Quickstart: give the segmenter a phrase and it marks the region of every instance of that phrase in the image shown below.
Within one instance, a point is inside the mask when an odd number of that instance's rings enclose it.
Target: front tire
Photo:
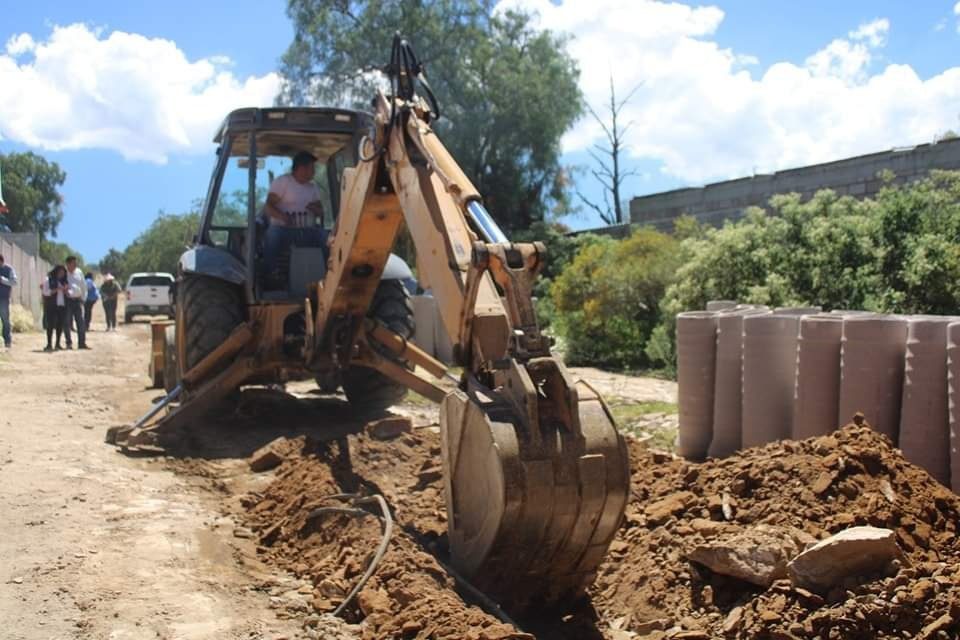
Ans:
[[[352,365],[344,372],[342,378],[342,386],[349,402],[360,409],[372,411],[382,411],[403,400],[407,393],[407,388],[375,370],[364,366]],[[409,294],[399,280],[386,280],[379,283],[367,315],[382,322],[390,329],[404,338],[409,340],[414,335],[415,327],[414,313]],[[388,352],[380,352],[385,357],[394,357]]]
[[[234,330],[244,321],[240,290],[237,286],[216,278],[191,274],[185,276],[178,289],[178,308],[181,312],[182,322],[177,323],[178,331],[183,331],[183,362],[179,366],[180,377],[195,366],[207,355],[226,340]],[[210,373],[211,378],[228,365],[225,363]]]

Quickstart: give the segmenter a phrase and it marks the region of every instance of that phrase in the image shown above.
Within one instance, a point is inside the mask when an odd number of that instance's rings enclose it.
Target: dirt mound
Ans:
[[[698,465],[631,442],[632,496],[622,528],[587,600],[568,612],[536,612],[517,619],[520,627],[540,638],[816,638],[842,638],[955,637],[960,630],[960,546],[956,537],[960,500],[918,468],[907,463],[888,440],[865,427],[850,425],[830,436],[798,442],[781,442]],[[259,535],[262,555],[314,584],[313,605],[318,612],[330,612],[361,575],[381,537],[378,519],[333,515],[308,520],[308,514],[338,492],[382,493],[395,511],[398,529],[380,568],[347,612],[349,621],[364,621],[364,638],[530,638],[472,604],[439,562],[446,558],[445,518],[439,462],[439,435],[427,428],[384,442],[356,434],[325,444],[301,437],[289,441],[275,481],[263,492],[245,497],[247,523]],[[849,576],[844,583],[822,594],[797,588],[781,576],[764,587],[715,573],[687,559],[693,549],[729,529],[748,532],[780,527],[805,540],[819,539],[858,524],[892,529],[906,558],[870,575]]]
[[[694,464],[634,445],[631,449],[632,493],[623,528],[593,590],[593,605],[603,613],[629,616],[622,628],[640,631],[678,626],[714,637],[829,638],[868,638],[903,637],[904,630],[914,635],[936,620],[947,633],[960,631],[960,574],[957,535],[960,500],[920,469],[908,463],[886,438],[863,426],[850,425],[829,436],[797,442],[785,441],[745,451],[729,458]],[[749,529],[762,525],[798,529],[818,538],[860,524],[892,529],[911,566],[886,568],[891,575],[850,576],[846,583],[822,595],[791,587],[789,580],[777,580],[767,591],[743,581],[716,574],[686,559],[694,547],[716,535],[723,521]]]
[[[315,586],[312,603],[317,612],[328,612],[338,606],[365,570],[381,538],[381,526],[376,518],[333,514],[310,519],[311,512],[318,507],[342,504],[328,497],[344,492],[382,493],[395,510],[398,526],[379,568],[346,611],[348,618],[365,621],[364,638],[462,638],[480,640],[507,640],[529,638],[475,606],[467,605],[455,590],[454,580],[428,551],[445,529],[439,469],[419,461],[439,454],[434,445],[411,433],[387,445],[361,437],[320,445],[305,437],[292,440],[284,453],[289,460],[281,468],[276,479],[263,494],[248,497],[250,527],[259,534],[262,553],[301,578],[308,578]],[[364,476],[358,475],[351,460],[363,459]]]

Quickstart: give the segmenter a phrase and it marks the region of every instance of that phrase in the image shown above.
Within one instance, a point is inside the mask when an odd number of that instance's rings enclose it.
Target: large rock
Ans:
[[[780,527],[769,525],[759,525],[749,528],[732,528],[715,539],[696,545],[687,557],[690,561],[700,564],[717,573],[737,578],[765,588],[770,586],[774,581],[786,577],[788,562],[802,550],[806,544],[815,542],[813,538],[804,532],[788,527]]]
[[[824,592],[841,583],[848,577],[855,577],[881,570],[893,559],[903,559],[903,554],[897,545],[894,531],[868,526],[860,526],[846,529],[823,540],[797,556],[788,565],[789,577],[794,585],[815,591]]]

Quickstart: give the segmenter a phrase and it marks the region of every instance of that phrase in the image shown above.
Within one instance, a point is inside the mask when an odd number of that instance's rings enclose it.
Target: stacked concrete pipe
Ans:
[[[898,440],[899,423],[907,329],[907,320],[900,316],[856,315],[845,317],[843,328],[839,409],[837,419],[839,426],[848,423],[856,412],[862,412],[871,426],[877,431],[886,435],[896,444]]]
[[[746,316],[743,321],[744,333],[742,385],[742,412],[741,443],[744,448],[762,445],[769,442],[790,437],[793,411],[794,379],[796,368],[797,340],[801,313],[774,313],[767,315]]]
[[[710,310],[678,313],[676,329],[679,420],[678,453],[686,458],[705,459],[712,438],[713,398],[715,379],[717,314]]]
[[[960,322],[953,322],[948,325],[947,332],[947,376],[948,398],[948,415],[950,434],[949,442],[951,478],[950,485],[954,492],[960,493]]]
[[[951,318],[940,316],[914,316],[909,318],[907,336],[899,429],[899,445],[905,457],[910,461],[926,469],[929,474],[944,485],[950,486],[950,431],[948,413],[947,360],[947,329]]]
[[[793,407],[792,435],[795,440],[828,434],[838,426],[836,421],[839,405],[841,343],[844,317],[837,314],[819,314],[801,317],[798,341]]]
[[[707,455],[718,458],[729,456],[741,448],[743,321],[744,317],[770,313],[766,306],[746,305],[739,305],[735,308],[721,312],[717,317],[716,373],[715,377],[712,437]]]
[[[706,307],[707,311],[719,312],[732,310],[738,307],[738,302],[730,300],[713,300],[707,302]]]

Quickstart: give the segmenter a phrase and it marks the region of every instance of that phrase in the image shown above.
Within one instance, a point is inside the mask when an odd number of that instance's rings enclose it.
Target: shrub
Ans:
[[[12,331],[18,333],[33,332],[36,328],[36,324],[32,313],[20,304],[12,304],[10,308],[10,316]]]
[[[650,363],[645,348],[653,330],[660,320],[660,302],[679,262],[678,243],[668,235],[648,229],[639,229],[628,238],[618,241],[605,237],[594,237],[586,241],[568,268],[556,278],[551,288],[551,298],[558,314],[556,328],[567,345],[567,361],[573,364],[589,364],[619,368],[644,367]]]
[[[663,302],[663,319],[646,351],[653,364],[673,366],[674,314],[685,310],[702,309],[709,299],[730,299],[773,306],[796,305],[819,305],[827,309],[844,308],[893,313],[957,314],[960,297],[960,172],[934,171],[929,178],[902,186],[887,185],[874,199],[861,200],[838,196],[830,190],[819,191],[809,202],[802,202],[797,194],[777,195],[770,200],[770,214],[756,208],[748,211],[743,219],[690,235],[680,243],[684,261]]]

